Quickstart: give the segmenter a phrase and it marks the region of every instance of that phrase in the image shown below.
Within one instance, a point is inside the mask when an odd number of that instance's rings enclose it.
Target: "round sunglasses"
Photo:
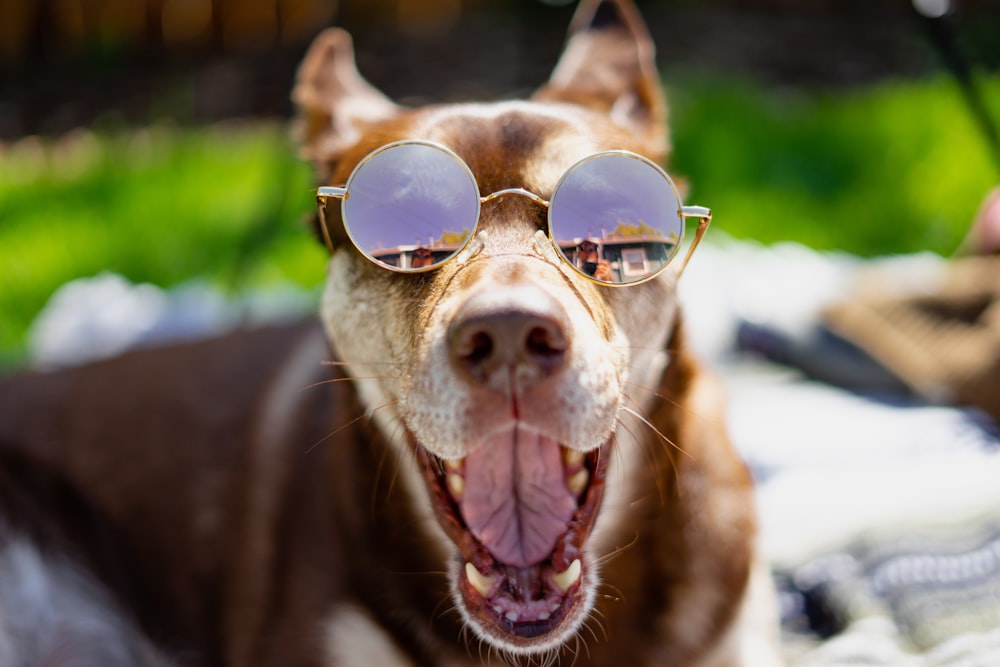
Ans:
[[[452,259],[470,257],[482,246],[475,241],[481,206],[508,195],[524,197],[548,210],[548,244],[564,262],[583,276],[602,285],[631,285],[656,277],[679,252],[687,218],[698,218],[698,230],[677,274],[682,273],[712,219],[709,208],[683,205],[677,187],[665,171],[647,158],[627,151],[607,151],[586,157],[569,168],[558,181],[549,200],[522,188],[506,189],[482,196],[470,167],[450,149],[436,143],[409,140],[388,144],[369,153],[353,170],[343,187],[318,187],[317,196],[322,231],[328,247],[333,247],[325,209],[330,199],[341,200],[341,219],[348,238],[365,257],[385,269],[401,272],[421,272],[435,269]]]

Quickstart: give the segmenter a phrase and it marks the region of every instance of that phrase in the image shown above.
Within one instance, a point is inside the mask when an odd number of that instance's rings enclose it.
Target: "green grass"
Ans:
[[[21,361],[27,326],[53,290],[67,280],[112,269],[135,281],[169,286],[198,275],[228,290],[237,291],[280,281],[315,287],[322,279],[324,253],[306,229],[305,217],[312,205],[309,170],[297,160],[283,125],[260,123],[189,129],[160,124],[144,130],[82,132],[52,140],[21,140],[0,153],[0,367]],[[716,227],[735,237],[765,241],[796,240],[821,249],[837,249],[868,256],[929,249],[949,254],[960,241],[984,193],[1000,179],[952,81],[944,78],[918,82],[887,83],[874,88],[820,94],[773,90],[710,76],[670,76],[674,155],[669,170],[691,181],[690,202],[713,207]],[[1000,122],[1000,77],[984,80],[988,104]]]
[[[874,88],[807,95],[793,91],[770,93],[744,83],[714,79],[678,80],[672,100],[675,156],[673,167],[692,182],[691,202],[711,206],[716,216],[713,224],[734,236],[770,242],[792,239],[820,249],[838,249],[866,256],[929,250],[947,254],[956,249],[986,192],[1000,181],[1000,174],[953,81],[943,77],[927,81],[886,83]],[[988,105],[1000,125],[1000,78],[983,80]]]
[[[120,272],[131,280],[169,286],[199,275],[230,291],[285,280],[309,287],[322,281],[323,253],[306,228],[305,215],[312,201],[308,168],[296,159],[283,126],[256,124],[189,130],[159,125],[146,130],[97,134],[81,132],[50,142],[27,140],[12,146],[0,160],[0,366],[20,360],[27,326],[53,290],[65,281],[105,270]]]

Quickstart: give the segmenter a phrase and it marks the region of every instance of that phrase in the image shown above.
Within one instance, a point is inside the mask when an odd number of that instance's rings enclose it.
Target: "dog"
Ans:
[[[770,580],[757,552],[751,478],[726,437],[720,389],[687,349],[677,297],[680,240],[635,223],[631,243],[581,232],[602,254],[600,275],[573,253],[582,240],[558,238],[577,219],[561,201],[585,198],[591,167],[608,176],[635,167],[669,203],[680,197],[658,165],[668,157],[665,106],[647,30],[630,0],[584,0],[571,26],[569,42],[550,79],[529,100],[402,108],[374,88],[356,70],[350,36],[334,28],[318,36],[301,65],[294,91],[302,152],[318,174],[319,231],[331,254],[320,320],[250,329],[207,340],[144,350],[55,372],[30,372],[0,381],[0,665],[453,666],[489,664],[763,667],[778,664]],[[434,238],[415,244],[395,218],[364,209],[396,201],[392,176],[412,153],[438,166],[407,173],[429,195],[399,212],[443,205],[445,190],[472,207]],[[383,222],[396,239],[371,247],[360,237]],[[641,205],[630,176],[621,188]],[[693,207],[703,233],[710,213]]]

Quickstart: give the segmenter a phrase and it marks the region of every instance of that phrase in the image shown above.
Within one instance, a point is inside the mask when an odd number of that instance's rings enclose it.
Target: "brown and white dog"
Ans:
[[[53,665],[401,666],[497,664],[577,665],[766,666],[777,664],[766,576],[756,562],[752,483],[726,438],[719,392],[686,350],[675,293],[676,270],[629,288],[601,287],[540,250],[534,238],[544,222],[530,199],[502,198],[483,206],[476,257],[416,275],[386,271],[361,256],[332,222],[328,230],[332,254],[320,325],[312,322],[237,332],[217,339],[143,351],[54,373],[31,373],[0,381],[0,666]],[[528,101],[401,109],[358,75],[348,35],[333,29],[318,37],[302,65],[294,94],[302,116],[303,148],[323,183],[342,184],[360,159],[378,146],[408,138],[447,145],[469,165],[484,192],[521,187],[545,195],[571,164],[598,151],[623,148],[660,162],[667,157],[664,105],[646,29],[629,1],[585,2],[551,80]],[[487,529],[512,532],[503,550],[482,536]],[[471,531],[473,507],[490,510]]]

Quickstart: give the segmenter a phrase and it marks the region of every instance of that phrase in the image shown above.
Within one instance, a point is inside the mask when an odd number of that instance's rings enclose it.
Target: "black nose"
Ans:
[[[460,375],[473,384],[485,385],[505,392],[513,380],[518,391],[530,389],[555,373],[565,362],[569,344],[568,333],[568,316],[560,303],[541,288],[526,286],[483,289],[472,296],[461,308],[450,326],[449,339],[451,361]]]

